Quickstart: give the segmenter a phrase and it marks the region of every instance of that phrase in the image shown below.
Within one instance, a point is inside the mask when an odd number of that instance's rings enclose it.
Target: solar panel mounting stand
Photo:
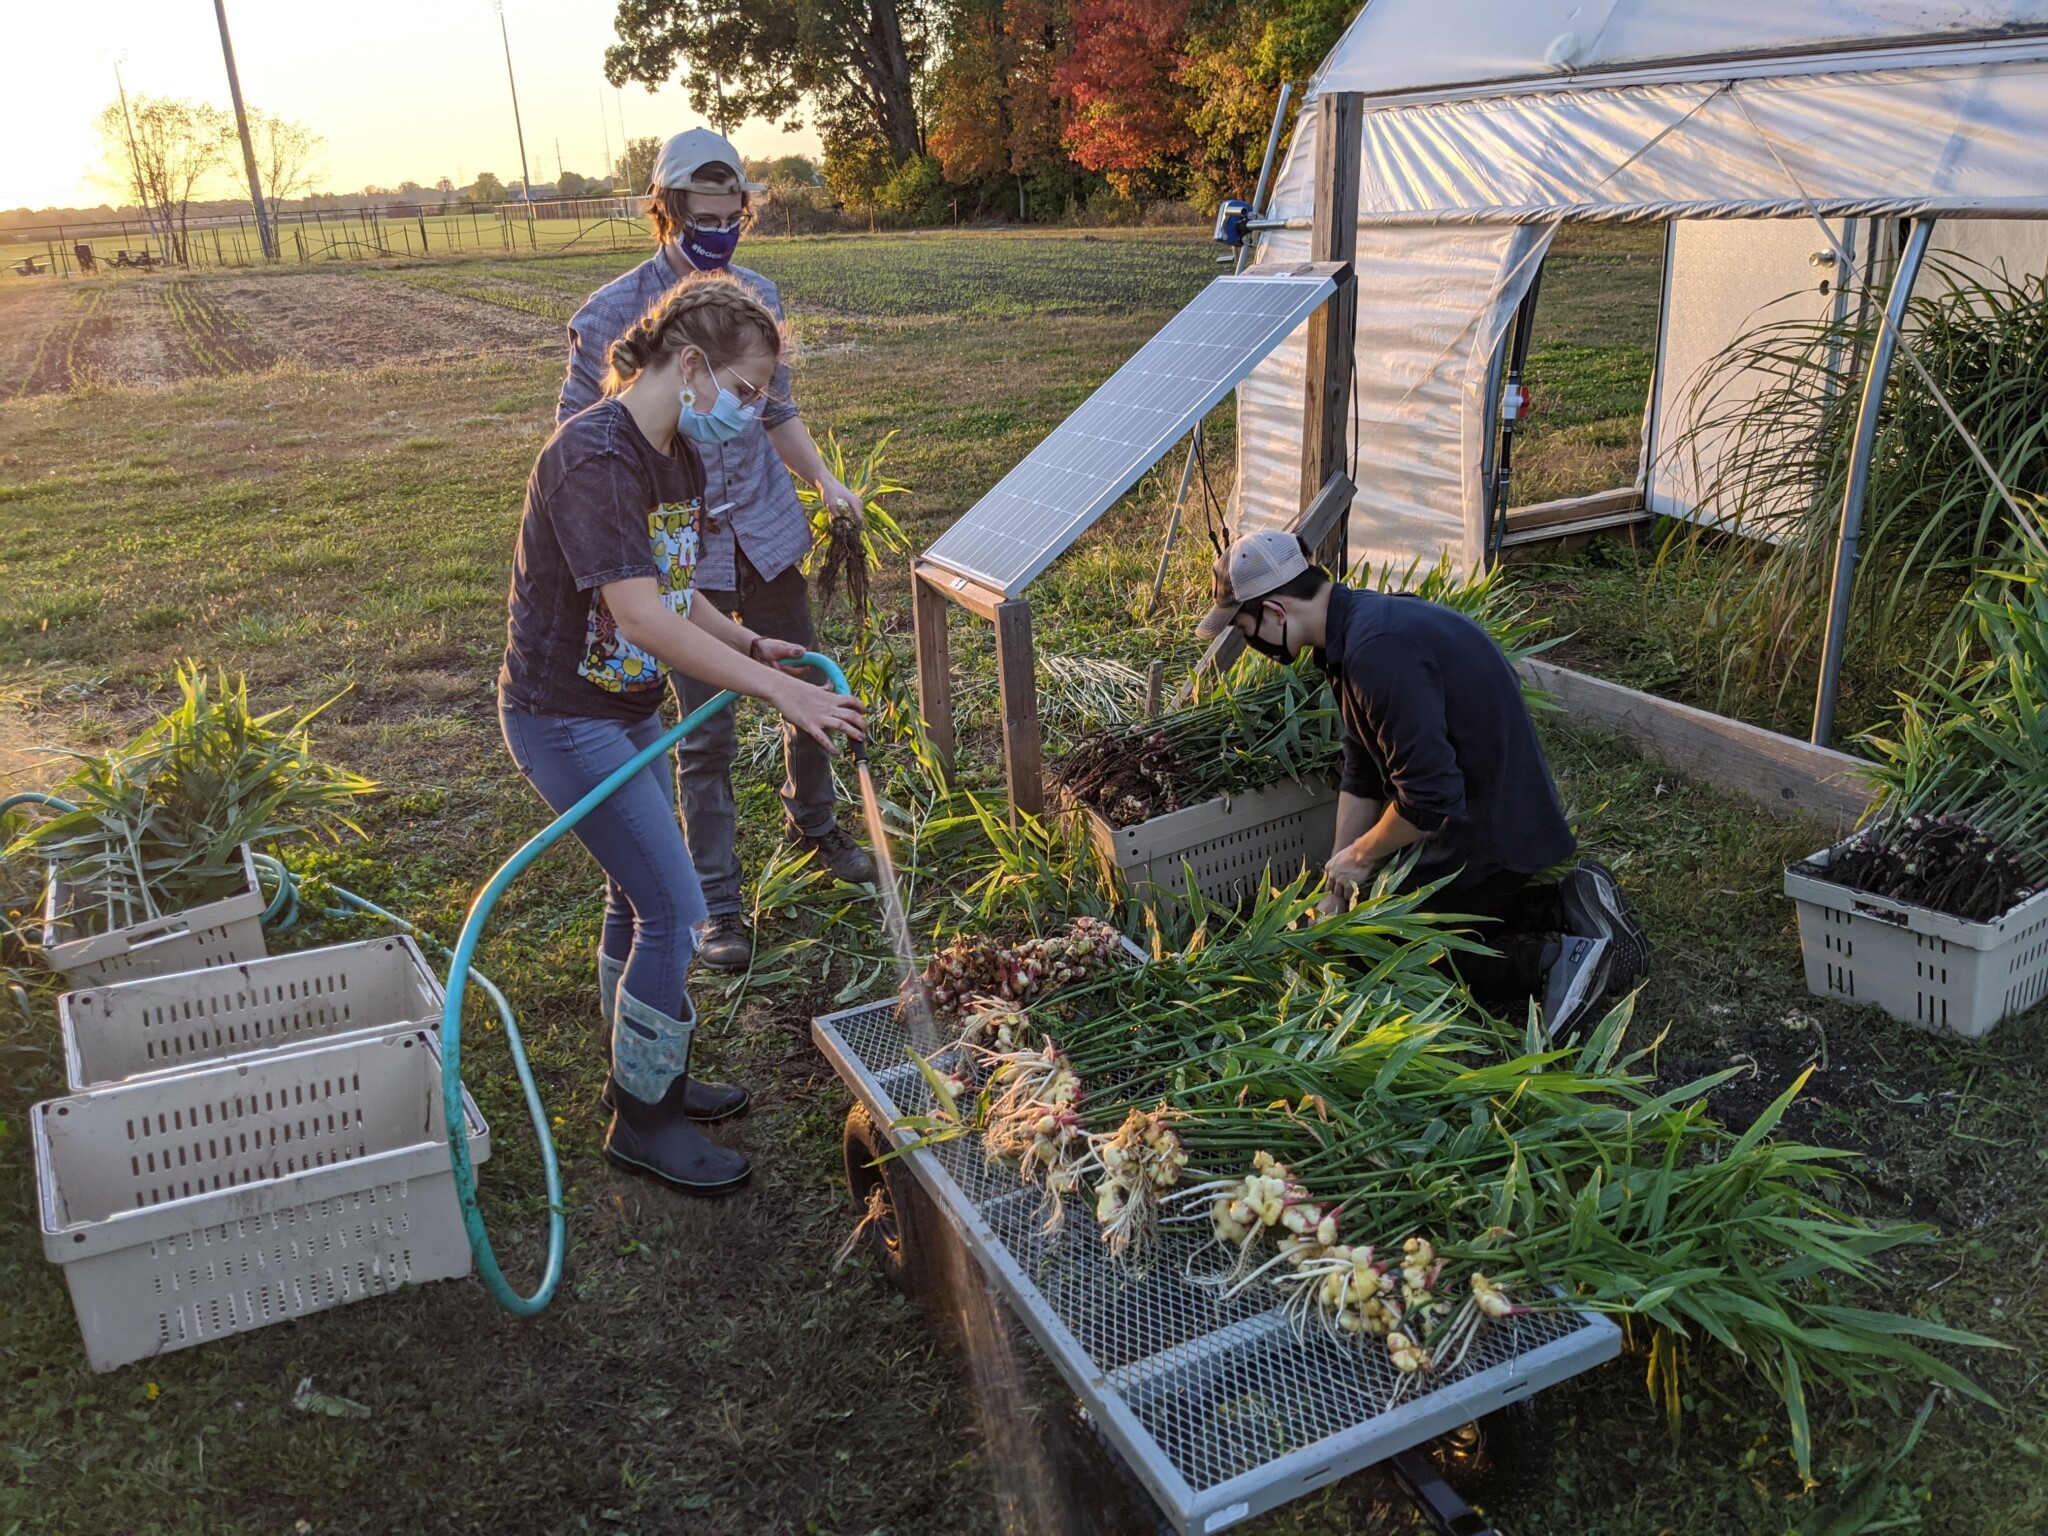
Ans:
[[[1346,274],[1331,297],[1308,323],[1302,453],[1301,501],[1305,508],[1346,462],[1356,328],[1357,299],[1355,273],[1363,123],[1363,95],[1356,92],[1331,92],[1317,96],[1317,140],[1310,256],[1317,263],[1342,263]],[[1316,546],[1319,563],[1340,574],[1348,568],[1348,517],[1342,513]]]

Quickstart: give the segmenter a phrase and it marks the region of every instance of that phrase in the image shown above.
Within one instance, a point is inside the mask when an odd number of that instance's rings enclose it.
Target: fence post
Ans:
[[[423,256],[429,252],[428,238],[423,209],[417,213],[421,238],[421,249]]]
[[[307,263],[307,253],[302,231],[302,221],[294,224],[293,232],[299,259],[302,265]]]

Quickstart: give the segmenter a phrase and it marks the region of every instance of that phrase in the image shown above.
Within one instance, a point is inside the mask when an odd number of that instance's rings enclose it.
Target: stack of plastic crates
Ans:
[[[63,1267],[91,1365],[98,1371],[424,1281],[465,1276],[471,1266],[446,1141],[436,1030],[442,1009],[442,987],[410,939],[385,938],[270,957],[259,957],[88,986],[59,998],[60,1027],[71,1095],[34,1106],[31,1123],[45,1255]],[[488,1126],[465,1095],[470,1154],[479,1163],[489,1156]]]

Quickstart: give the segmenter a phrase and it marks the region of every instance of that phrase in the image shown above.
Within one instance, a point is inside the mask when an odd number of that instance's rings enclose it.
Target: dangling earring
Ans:
[[[696,396],[694,390],[686,383],[681,390],[680,403],[686,407],[694,407]]]

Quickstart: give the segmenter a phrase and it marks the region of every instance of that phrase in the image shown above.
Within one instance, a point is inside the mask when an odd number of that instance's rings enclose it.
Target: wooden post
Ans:
[[[952,785],[956,767],[956,740],[949,640],[947,630],[949,599],[912,567],[913,618],[917,667],[918,705],[929,736],[940,757],[946,784]]]
[[[1322,545],[1333,527],[1341,529],[1342,522],[1355,493],[1348,476],[1340,469],[1334,472],[1296,523],[1293,531],[1313,548]],[[1205,675],[1220,678],[1245,650],[1244,636],[1233,625],[1222,630],[1193,668],[1172,702],[1176,708],[1195,700]]]
[[[1158,715],[1162,706],[1165,663],[1163,659],[1155,658],[1148,664],[1144,711],[1147,718]]]
[[[1034,816],[1044,814],[1044,798],[1040,725],[1037,707],[1031,608],[1028,599],[1010,599],[999,603],[995,610],[995,642],[1002,714],[1003,747],[1013,822],[1020,811]]]
[[[1305,509],[1335,473],[1346,469],[1346,444],[1356,320],[1356,279],[1348,271],[1331,298],[1308,323],[1308,336],[1300,503]],[[1318,98],[1316,162],[1310,260],[1350,265],[1355,261],[1362,139],[1363,97],[1357,92],[1325,93]],[[1317,547],[1318,561],[1340,579],[1348,569],[1348,517],[1341,515]]]

